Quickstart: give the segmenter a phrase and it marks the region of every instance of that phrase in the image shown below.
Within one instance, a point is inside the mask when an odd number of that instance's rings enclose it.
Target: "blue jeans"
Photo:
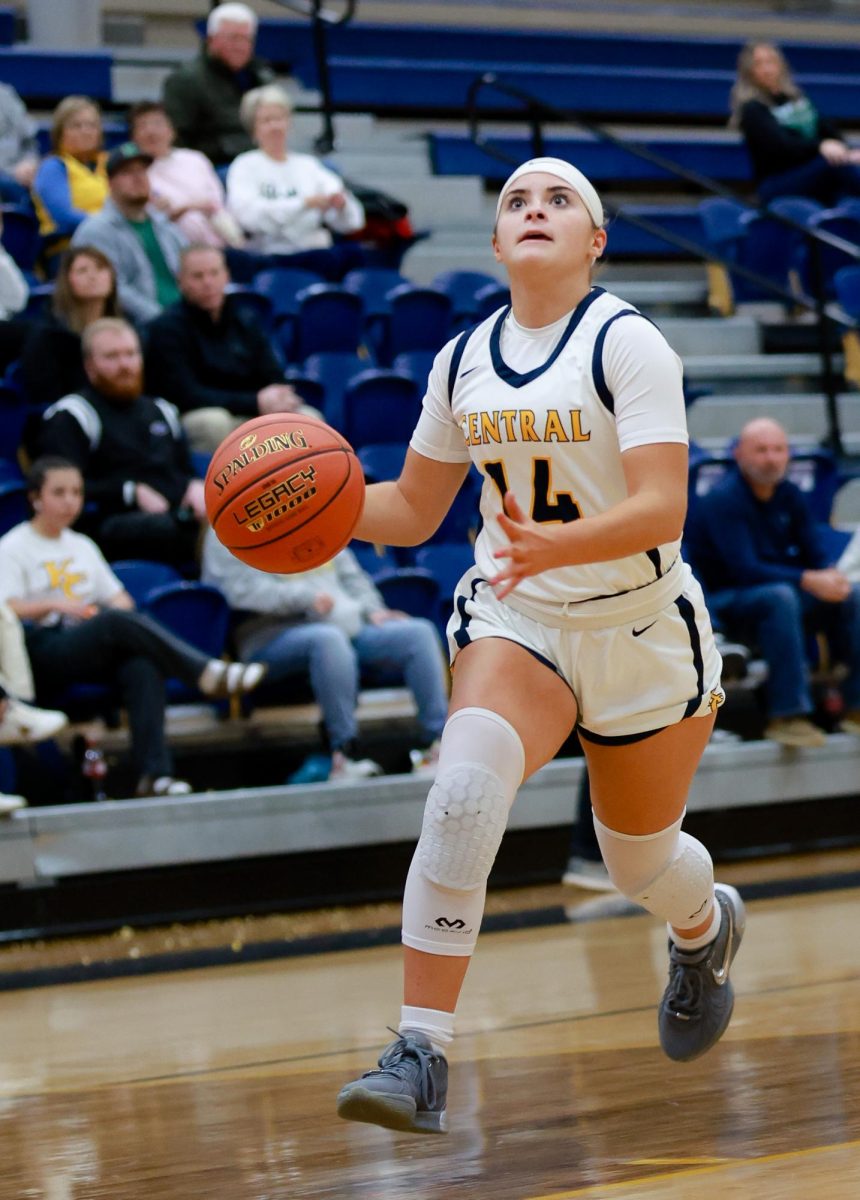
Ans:
[[[356,707],[361,670],[402,678],[415,697],[419,722],[428,744],[441,735],[447,716],[448,703],[444,660],[438,634],[432,623],[423,619],[410,617],[391,620],[377,626],[366,624],[352,641],[336,626],[323,622],[311,622],[284,627],[268,641],[253,646],[253,658],[268,665],[267,685],[278,683],[297,673],[308,674],[312,690],[321,710],[331,749],[336,750],[348,745],[357,736]]]
[[[756,645],[767,663],[769,672],[766,687],[767,706],[770,717],[786,717],[810,712],[813,707],[809,686],[806,652],[806,632],[813,631],[824,633],[828,638],[835,658],[849,666],[849,675],[843,686],[843,696],[848,709],[860,708],[860,588],[854,586],[848,599],[838,604],[819,601],[789,582],[718,591],[710,595],[710,604],[727,631],[745,641]]]
[[[836,206],[842,198],[849,196],[860,196],[860,169],[853,165],[835,166],[828,163],[820,154],[810,161],[802,165],[762,180],[758,187],[759,200],[765,205],[777,197],[788,196],[805,196],[816,200],[829,207]]]

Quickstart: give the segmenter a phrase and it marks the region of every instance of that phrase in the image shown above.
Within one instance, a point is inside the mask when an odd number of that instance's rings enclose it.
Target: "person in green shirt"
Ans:
[[[132,142],[126,142],[115,148],[108,158],[106,167],[110,185],[110,195],[102,210],[84,220],[76,231],[72,241],[74,246],[93,246],[102,251],[113,264],[117,279],[117,290],[122,310],[140,327],[181,298],[177,281],[180,256],[188,241],[175,224],[150,203],[150,186],[147,169],[153,159]]]

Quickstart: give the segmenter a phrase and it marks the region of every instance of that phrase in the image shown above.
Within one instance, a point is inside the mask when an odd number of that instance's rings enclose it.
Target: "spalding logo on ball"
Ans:
[[[229,435],[213,454],[205,481],[206,511],[216,536],[236,557],[257,568],[274,573],[295,573],[323,564],[347,545],[363,508],[365,484],[361,466],[351,446],[337,431],[318,419],[293,413],[278,413],[254,418]]]

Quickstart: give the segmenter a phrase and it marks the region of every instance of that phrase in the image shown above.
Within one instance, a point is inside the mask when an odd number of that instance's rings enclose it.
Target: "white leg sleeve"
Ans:
[[[713,864],[708,852],[702,844],[681,830],[683,817],[665,829],[649,835],[629,835],[609,829],[595,815],[594,822],[596,834],[609,875],[621,892],[650,912],[666,920],[670,926],[680,929],[692,929],[703,921],[714,894]]]
[[[473,951],[483,913],[486,883],[506,826],[508,815],[524,772],[525,756],[519,735],[505,719],[485,708],[464,708],[449,717],[441,738],[439,767],[426,804],[422,831],[407,878],[403,906],[403,943],[426,953],[468,957]]]

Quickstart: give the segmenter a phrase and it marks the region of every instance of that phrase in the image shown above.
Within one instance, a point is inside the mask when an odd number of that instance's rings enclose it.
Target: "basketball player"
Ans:
[[[597,836],[610,878],[620,891],[669,924],[669,981],[658,1011],[659,1038],[668,1057],[686,1062],[710,1049],[726,1029],[734,1002],[728,971],[742,937],[745,910],[734,888],[714,884],[712,862],[704,846],[681,829],[688,789],[723,699],[720,661],[700,589],[679,554],[687,491],[687,441],[680,362],[657,329],[633,308],[590,281],[606,243],[603,208],[594,187],[575,167],[558,159],[540,157],[514,170],[501,191],[491,245],[510,278],[512,304],[451,342],[438,354],[400,480],[371,486],[357,536],[375,542],[413,546],[433,533],[473,462],[484,476],[475,564],[457,586],[448,634],[455,668],[450,711],[403,900],[405,991],[398,1037],[384,1050],[378,1067],[340,1090],[339,1115],[404,1131],[436,1133],[446,1130],[447,1046],[452,1041],[456,1003],[481,923],[487,880],[520,782],[552,759],[575,724],[586,753]]]

